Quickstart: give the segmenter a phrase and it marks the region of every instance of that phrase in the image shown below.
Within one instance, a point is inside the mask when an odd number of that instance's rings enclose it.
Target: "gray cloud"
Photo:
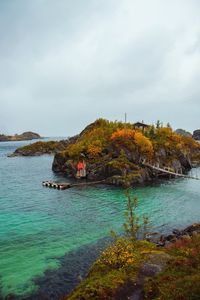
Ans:
[[[66,136],[74,134],[81,130],[83,126],[99,117],[103,117],[115,120],[123,118],[124,112],[128,112],[129,121],[144,120],[149,123],[160,119],[165,123],[169,121],[175,127],[181,127],[191,130],[200,127],[199,120],[199,115],[200,41],[199,0],[167,0],[123,0],[84,0],[67,1],[43,0],[28,1],[22,0],[2,0],[0,5],[0,131],[11,133],[20,132],[26,130],[33,130],[45,135],[61,135]]]

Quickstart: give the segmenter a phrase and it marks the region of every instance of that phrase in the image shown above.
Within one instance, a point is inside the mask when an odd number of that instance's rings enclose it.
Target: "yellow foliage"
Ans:
[[[127,266],[132,264],[137,261],[137,256],[134,250],[134,248],[133,244],[129,241],[124,240],[122,239],[118,239],[115,244],[107,248],[102,254],[100,258],[97,262],[110,267],[113,268],[122,268],[127,267]]]
[[[113,141],[118,141],[120,140],[123,144],[123,140],[128,140],[138,147],[138,149],[142,154],[151,155],[153,154],[153,146],[150,140],[145,136],[144,136],[142,132],[130,129],[119,129],[112,134],[111,139]]]
[[[77,142],[73,144],[69,145],[66,151],[69,156],[72,157],[76,157],[80,155],[80,153],[84,152],[85,148],[85,146],[83,142],[82,141],[78,141],[80,142]]]
[[[153,147],[151,141],[140,132],[136,132],[134,138],[136,145],[138,145],[140,149],[140,150],[144,155],[144,153],[147,154],[152,155],[153,153]]]
[[[123,128],[124,129],[119,129],[114,132],[111,137],[111,140],[114,140],[112,141],[123,138],[128,138],[128,139],[132,138],[134,139],[135,134],[135,130]]]
[[[87,149],[87,153],[92,156],[95,157],[97,157],[102,151],[102,146],[99,144],[101,144],[100,141],[98,146],[98,143],[93,144],[89,144]]]

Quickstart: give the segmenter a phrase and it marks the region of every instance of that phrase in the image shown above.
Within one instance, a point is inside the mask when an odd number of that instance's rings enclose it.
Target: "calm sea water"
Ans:
[[[7,295],[13,295],[13,299],[51,299],[55,300],[70,290],[78,281],[80,276],[84,274],[105,242],[104,238],[108,237],[111,229],[120,231],[124,220],[124,212],[126,200],[122,189],[105,186],[94,186],[77,188],[61,191],[42,187],[41,182],[49,179],[57,181],[62,181],[67,179],[52,173],[51,168],[53,156],[7,158],[7,154],[13,152],[16,148],[30,142],[2,142],[0,146],[0,298],[5,299]],[[152,226],[155,230],[166,232],[174,228],[182,228],[192,223],[200,221],[200,181],[184,179],[178,179],[155,185],[134,189],[133,193],[139,198],[138,214],[148,213]],[[192,172],[200,174],[200,169],[196,169]]]

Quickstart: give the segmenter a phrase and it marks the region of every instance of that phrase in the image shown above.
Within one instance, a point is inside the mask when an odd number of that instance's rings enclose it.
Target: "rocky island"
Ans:
[[[12,136],[8,135],[0,134],[0,142],[9,141],[19,141],[28,140],[39,139],[42,137],[38,134],[33,132],[28,131],[30,132],[25,132],[21,134],[16,134]]]
[[[54,158],[52,169],[56,172],[61,172],[72,178],[76,176],[76,167],[79,160],[84,158],[87,166],[87,178],[90,180],[105,180],[106,183],[116,185],[124,185],[126,181],[131,185],[147,182],[159,177],[168,177],[170,176],[162,173],[155,172],[150,168],[141,163],[144,161],[161,168],[166,168],[176,173],[185,173],[195,165],[200,164],[200,145],[191,137],[181,135],[175,132],[171,128],[142,124],[144,123],[127,124],[120,122],[112,122],[102,119],[98,119],[93,123],[86,127],[74,141],[70,142],[65,150],[56,154]]]
[[[159,177],[163,177],[170,178],[169,174],[156,172],[147,166],[151,165],[177,173],[182,174],[186,174],[188,170],[200,163],[200,144],[193,139],[190,135],[186,134],[179,130],[174,132],[170,127],[164,127],[159,124],[157,126],[140,123],[133,123],[113,122],[103,119],[99,119],[89,125],[79,134],[66,140],[61,141],[37,142],[27,146],[19,148],[13,153],[13,156],[30,156],[46,154],[55,154],[52,167],[53,171],[65,174],[68,178],[76,178],[77,172],[77,165],[79,161],[84,159],[86,166],[86,176],[88,180],[105,180],[105,183],[121,186],[128,183],[130,185],[141,184],[155,179]],[[143,162],[147,163],[144,166]]]

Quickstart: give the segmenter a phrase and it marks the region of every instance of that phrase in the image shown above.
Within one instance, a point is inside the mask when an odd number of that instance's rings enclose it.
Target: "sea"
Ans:
[[[113,230],[121,234],[122,226],[125,221],[125,213],[127,201],[124,190],[120,188],[103,185],[74,187],[66,190],[59,190],[42,187],[42,181],[49,180],[60,182],[70,182],[64,175],[55,174],[52,170],[53,156],[49,155],[34,157],[6,157],[17,148],[30,143],[34,141],[19,142],[0,142],[0,299],[27,300],[56,300],[69,293],[82,279],[87,273],[91,265],[110,241],[110,231]],[[137,187],[132,189],[132,195],[138,197],[138,205],[137,212],[138,216],[148,215],[152,231],[166,234],[171,232],[174,228],[182,229],[195,222],[200,222],[200,181],[182,178],[159,182],[146,186]],[[200,176],[200,168],[190,170],[193,176]]]

